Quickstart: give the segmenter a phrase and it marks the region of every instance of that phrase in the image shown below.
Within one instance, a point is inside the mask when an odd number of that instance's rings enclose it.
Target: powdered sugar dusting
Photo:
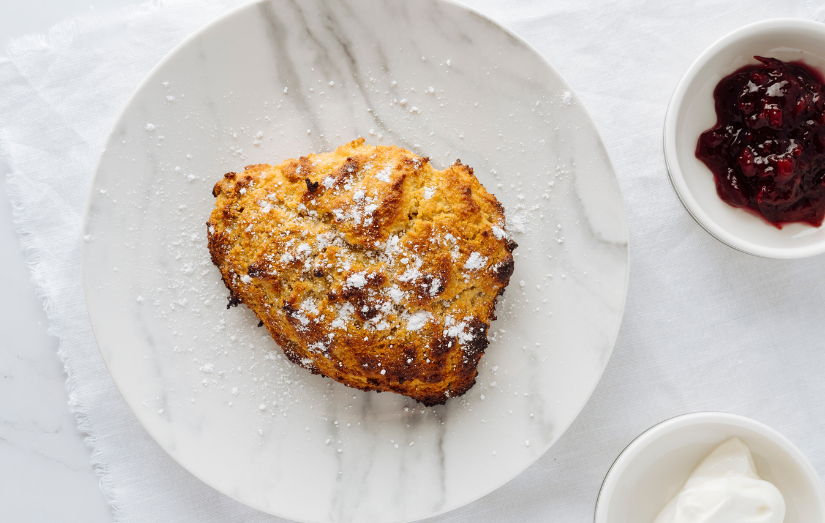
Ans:
[[[388,183],[391,181],[390,176],[392,172],[392,165],[387,165],[380,171],[376,175],[376,179],[383,182]]]
[[[366,283],[365,273],[361,272],[362,273],[357,273],[350,275],[346,282],[346,285],[352,288],[362,288]]]
[[[457,322],[453,317],[449,316],[445,319],[445,328],[443,332],[444,336],[449,338],[456,337],[463,343],[471,341],[473,337],[468,331],[468,325],[466,321]]]
[[[315,302],[312,298],[306,298],[301,304],[301,310],[309,313],[313,315],[318,315],[319,311]]]
[[[406,297],[406,293],[400,289],[397,285],[393,285],[388,288],[386,292],[389,296],[395,303],[399,303]]]
[[[472,252],[465,263],[464,268],[468,270],[477,270],[483,268],[487,262],[487,258],[481,255],[477,252]]]
[[[407,326],[407,330],[412,331],[416,331],[421,329],[426,323],[432,319],[432,314],[426,311],[418,311],[410,315],[406,316]]]

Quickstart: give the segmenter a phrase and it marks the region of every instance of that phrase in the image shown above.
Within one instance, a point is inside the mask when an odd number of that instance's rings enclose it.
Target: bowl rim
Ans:
[[[787,259],[803,258],[825,253],[825,239],[816,244],[797,247],[769,247],[745,240],[718,225],[704,210],[695,198],[688,187],[678,160],[675,135],[678,122],[678,113],[685,100],[685,94],[697,76],[707,65],[712,58],[731,45],[743,39],[779,29],[789,31],[806,30],[820,33],[825,46],[825,24],[814,20],[791,18],[777,18],[755,22],[736,29],[718,39],[701,53],[688,68],[677,84],[666,110],[663,132],[663,148],[666,171],[672,186],[679,200],[690,216],[709,234],[724,244],[740,252],[766,258]]]
[[[647,447],[662,436],[689,426],[705,423],[712,423],[748,429],[758,433],[777,444],[790,455],[803,472],[807,482],[813,486],[818,495],[820,505],[825,512],[825,489],[819,476],[811,463],[798,447],[786,437],[771,427],[748,417],[730,413],[709,411],[682,414],[664,420],[650,427],[635,438],[621,451],[608,470],[600,487],[594,510],[594,523],[605,523],[607,506],[601,507],[603,496],[609,495],[610,499],[621,475],[630,463]],[[604,511],[600,520],[600,506]]]

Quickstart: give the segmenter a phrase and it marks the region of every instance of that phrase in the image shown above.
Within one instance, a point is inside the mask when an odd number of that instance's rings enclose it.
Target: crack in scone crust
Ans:
[[[249,165],[243,172],[226,174],[212,189],[217,202],[207,224],[209,251],[230,293],[228,306],[244,303],[256,314],[291,361],[313,372],[362,390],[393,391],[432,406],[464,393],[474,385],[479,362],[488,344],[487,334],[497,299],[508,285],[514,264],[512,252],[516,246],[505,233],[504,207],[479,183],[471,168],[457,162],[442,172],[431,167],[428,160],[393,146],[369,146],[361,138],[331,152],[288,160],[277,166]]]

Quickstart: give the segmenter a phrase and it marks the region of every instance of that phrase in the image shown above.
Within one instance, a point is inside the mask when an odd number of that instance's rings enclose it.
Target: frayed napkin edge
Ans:
[[[98,446],[98,440],[88,413],[88,406],[76,395],[79,385],[72,370],[72,357],[66,349],[64,336],[56,326],[51,298],[43,281],[38,276],[43,257],[33,238],[35,233],[31,226],[22,202],[23,195],[22,184],[25,180],[16,172],[14,159],[5,133],[0,128],[0,157],[5,159],[10,168],[5,178],[5,186],[12,209],[12,222],[19,238],[36,296],[42,303],[48,322],[46,333],[59,339],[57,355],[62,364],[66,379],[65,385],[68,396],[67,406],[75,417],[78,429],[84,437],[84,442],[91,451],[90,462],[99,479],[99,485],[104,497],[111,508],[115,523],[125,523],[126,519],[122,509],[120,495]],[[47,33],[28,35],[14,39],[7,44],[5,60],[11,61],[32,54],[70,45],[78,37],[96,32],[118,23],[149,14],[167,7],[184,7],[206,4],[206,0],[160,0],[126,7],[110,13],[97,13],[76,17],[57,24],[49,29]],[[77,242],[81,241],[81,231],[77,230]]]
[[[23,213],[21,180],[14,170],[6,174],[5,184],[7,195],[11,203],[13,223],[19,238],[31,279],[34,285],[36,297],[41,301],[48,320],[46,333],[59,339],[57,355],[61,362],[66,376],[65,386],[68,394],[67,404],[71,413],[75,415],[78,429],[84,437],[84,442],[91,451],[90,462],[99,479],[99,486],[112,511],[114,523],[125,523],[117,489],[102,458],[102,453],[98,448],[97,436],[91,427],[91,422],[88,415],[88,407],[78,399],[76,392],[78,385],[71,369],[71,357],[65,349],[65,341],[59,330],[55,328],[52,308],[51,297],[38,277],[41,254],[33,242],[34,233]],[[14,165],[6,138],[0,130],[0,157],[6,159],[9,165]],[[80,241],[80,234],[78,230],[78,241]]]

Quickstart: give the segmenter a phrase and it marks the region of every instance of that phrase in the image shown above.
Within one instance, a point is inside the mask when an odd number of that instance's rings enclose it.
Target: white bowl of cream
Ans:
[[[638,437],[621,453],[607,473],[598,497],[594,519],[594,523],[653,523],[663,510],[687,487],[707,489],[713,494],[714,483],[706,483],[708,474],[701,467],[720,463],[719,459],[710,459],[719,446],[736,437],[749,449],[752,460],[749,465],[756,476],[775,487],[781,495],[785,508],[784,523],[825,522],[825,493],[820,478],[810,463],[796,446],[770,427],[745,417],[723,413],[695,413],[676,417],[656,425]],[[728,459],[736,459],[736,448],[721,449]],[[770,488],[765,488],[755,494],[770,496]],[[713,502],[703,502],[700,496],[698,509]],[[694,521],[716,522],[709,518]]]

